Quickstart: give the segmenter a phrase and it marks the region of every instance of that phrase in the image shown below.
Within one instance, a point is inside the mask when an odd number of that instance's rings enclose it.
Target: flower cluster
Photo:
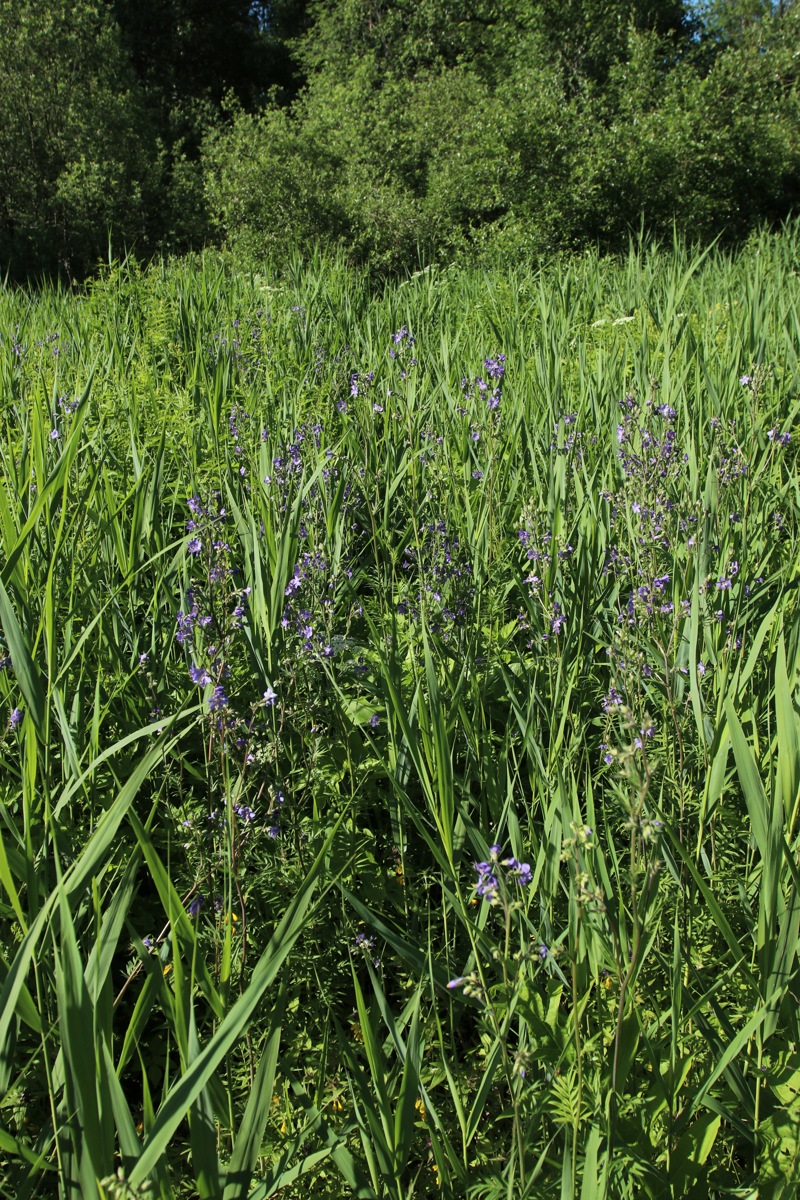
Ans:
[[[494,358],[487,358],[484,362],[484,368],[485,376],[476,376],[473,381],[463,378],[461,384],[464,395],[465,401],[472,401],[477,396],[483,400],[490,412],[495,412],[499,409],[502,398],[502,384],[506,369],[506,354],[499,354]]]
[[[397,604],[397,612],[418,621],[423,606],[429,616],[432,631],[446,636],[455,623],[464,618],[470,610],[475,591],[472,566],[463,553],[458,537],[450,535],[445,521],[423,523],[420,529],[419,546],[406,546],[401,565],[407,584],[403,598]]]
[[[494,843],[489,849],[489,860],[473,864],[478,876],[475,893],[492,905],[501,903],[506,881],[512,880],[522,887],[529,885],[533,876],[529,863],[520,863],[513,855],[501,861],[502,846]],[[506,869],[501,871],[501,867]]]

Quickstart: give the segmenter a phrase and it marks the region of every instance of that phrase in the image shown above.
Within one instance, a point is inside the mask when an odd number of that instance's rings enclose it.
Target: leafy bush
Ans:
[[[624,52],[611,63],[602,85],[589,78],[570,79],[544,51],[540,34],[528,31],[495,78],[476,63],[420,67],[406,78],[375,49],[350,52],[346,75],[311,56],[318,69],[291,111],[273,109],[258,122],[242,115],[214,138],[205,159],[210,206],[230,243],[248,251],[276,250],[283,237],[298,246],[314,236],[347,247],[357,261],[370,260],[379,269],[396,269],[497,245],[513,256],[517,246],[534,255],[595,243],[616,251],[641,227],[662,238],[677,232],[702,239],[740,240],[761,222],[781,220],[797,205],[799,101],[793,36],[798,18],[792,9],[781,22],[762,30],[762,42],[726,47],[707,64],[700,52],[680,54],[657,33],[629,28]]]

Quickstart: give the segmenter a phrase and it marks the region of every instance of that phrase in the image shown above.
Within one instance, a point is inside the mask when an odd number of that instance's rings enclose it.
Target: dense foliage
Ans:
[[[244,254],[290,255],[314,241],[340,246],[381,274],[441,260],[512,261],[568,248],[624,249],[632,232],[739,241],[758,225],[784,219],[797,207],[800,172],[800,8],[787,0],[719,0],[699,6],[668,0],[469,0],[284,0],[254,5],[245,0],[77,0],[0,0],[0,265],[16,276],[56,269],[69,277],[93,269],[111,244],[145,257],[155,250],[179,251],[223,238]]]
[[[617,262],[590,255],[535,271],[428,270],[376,292],[341,256],[255,275],[213,256],[165,267],[108,266],[84,291],[0,289],[0,1185],[2,1197],[363,1197],[791,1197],[800,1176],[800,648],[797,417],[800,407],[800,230],[754,239],[737,258],[642,249]]]

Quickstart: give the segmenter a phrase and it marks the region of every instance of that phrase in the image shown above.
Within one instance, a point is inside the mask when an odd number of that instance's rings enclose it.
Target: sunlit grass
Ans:
[[[797,417],[800,343],[800,233],[758,239],[736,258],[647,248],[621,261],[591,257],[495,275],[431,269],[376,293],[341,261],[318,258],[283,273],[243,273],[224,258],[114,268],[81,293],[0,291],[0,537],[0,945],[0,1188],[9,1196],[447,1196],[790,1196],[798,1174],[798,987],[800,790]]]

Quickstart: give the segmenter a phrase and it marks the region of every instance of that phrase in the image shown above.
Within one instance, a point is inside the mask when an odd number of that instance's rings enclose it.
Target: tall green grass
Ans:
[[[797,441],[800,328],[800,232],[793,226],[732,256],[645,247],[618,261],[586,257],[494,275],[431,269],[381,290],[334,258],[246,274],[222,257],[109,268],[83,292],[0,290],[0,706],[0,1188],[5,1197],[420,1197],[791,1196],[800,1176],[798,1005],[800,778]]]

